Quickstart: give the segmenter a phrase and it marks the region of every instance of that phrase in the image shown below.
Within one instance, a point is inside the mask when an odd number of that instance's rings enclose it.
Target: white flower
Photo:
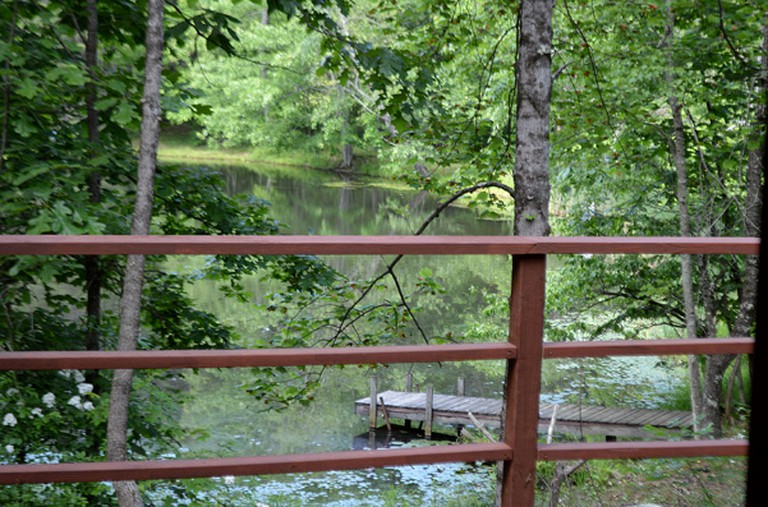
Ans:
[[[68,400],[67,404],[77,408],[82,408],[82,404],[80,396],[73,396]]]
[[[2,425],[4,426],[8,426],[12,427],[16,425],[17,424],[17,420],[13,414],[11,413],[6,413],[3,419]]]
[[[234,485],[235,483],[235,477],[233,476],[225,476],[223,477],[225,485]]]
[[[15,450],[14,446],[9,444],[10,445],[6,445],[5,448],[6,452],[10,454],[15,452]]]
[[[87,401],[82,404],[82,409],[89,411],[94,409],[94,406],[92,402],[88,401]]]
[[[79,384],[84,382],[85,378],[82,373],[78,370],[73,371],[75,382]]]
[[[49,392],[42,397],[42,402],[45,406],[49,408],[53,408],[55,405],[55,396],[53,393]]]
[[[36,407],[31,410],[31,414],[30,417],[34,416],[43,417],[42,410],[40,407]]]
[[[72,370],[61,370],[60,369],[59,374],[65,378],[69,379],[71,376],[71,374]]]
[[[81,383],[77,385],[78,391],[81,395],[82,395],[93,392],[93,385],[89,383]]]
[[[19,392],[19,390],[15,388],[10,388],[6,390],[6,395],[10,397],[18,394]]]

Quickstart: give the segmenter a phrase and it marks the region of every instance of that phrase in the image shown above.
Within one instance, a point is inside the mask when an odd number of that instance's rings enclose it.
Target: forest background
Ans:
[[[312,2],[189,1],[166,4],[162,107],[166,123],[191,127],[206,145],[253,149],[256,157],[283,158],[289,153],[328,160],[325,167],[392,178],[447,199],[462,193],[482,217],[514,217],[509,192],[513,190],[520,25],[518,5],[489,2],[380,1]],[[762,2],[671,0],[661,2],[558,1],[553,20],[549,170],[552,198],[546,223],[556,235],[628,235],[757,236],[759,217],[768,38],[768,14]],[[0,229],[3,234],[119,234],[128,232],[135,193],[135,144],[140,118],[147,5],[143,2],[31,2],[16,0],[0,6],[2,98],[0,137]],[[754,326],[756,266],[752,259],[713,257],[674,259],[571,257],[550,281],[547,310],[559,323],[547,330],[550,340],[597,339],[609,333],[632,337],[648,326],[689,337],[750,335]],[[0,289],[4,317],[0,322],[5,350],[113,348],[116,341],[124,259],[64,258],[2,258]],[[49,455],[65,461],[97,455],[103,450],[110,379],[96,372],[3,374],[0,378],[4,461],[24,463]],[[153,234],[277,234],[281,228],[263,200],[225,196],[217,173],[168,166],[156,174]],[[238,338],[212,315],[199,311],[184,290],[191,276],[168,271],[160,258],[149,259],[141,348],[230,347]],[[241,279],[256,272],[284,283],[284,305],[294,307],[323,297],[352,320],[361,281],[348,280],[315,258],[214,258],[198,276],[219,280],[227,297],[244,298]],[[699,433],[721,435],[744,364],[737,356],[690,360],[690,398]],[[180,392],[148,388],[171,378],[144,371],[136,380],[138,408],[130,421],[134,456],[156,455],[179,438],[179,428],[167,422]],[[253,383],[270,403],[309,402],[316,377],[268,372]],[[46,498],[105,505],[112,501],[108,485],[95,484],[51,490]],[[283,346],[301,346],[289,331],[305,331],[312,323],[294,320],[281,337]],[[32,488],[8,493],[14,502],[37,502],[43,493]],[[358,340],[341,327],[324,341],[341,346]],[[395,310],[401,322],[412,319],[404,299]],[[388,332],[366,335],[369,345],[387,340]],[[505,306],[488,295],[489,313]],[[377,319],[393,322],[383,307]],[[535,222],[539,216],[517,216],[517,220]],[[436,289],[427,275],[423,289]]]

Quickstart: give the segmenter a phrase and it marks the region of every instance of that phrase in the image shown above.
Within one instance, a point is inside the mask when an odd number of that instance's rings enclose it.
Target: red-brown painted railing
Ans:
[[[280,255],[284,254],[355,255],[415,254],[422,255],[513,255],[513,284],[510,299],[510,327],[508,343],[377,347],[338,349],[306,349],[199,351],[82,352],[0,352],[0,370],[69,369],[248,367],[305,365],[358,364],[502,359],[508,362],[503,442],[490,444],[473,444],[378,452],[362,451],[199,460],[75,463],[48,465],[0,465],[0,484],[161,479],[319,471],[458,461],[503,461],[502,505],[533,506],[536,460],[597,459],[746,455],[748,445],[744,440],[727,440],[537,445],[538,404],[542,358],[639,355],[752,353],[754,342],[751,338],[602,342],[542,344],[546,254],[758,254],[759,240],[752,238],[558,238],[509,237],[295,236],[252,237],[230,236],[0,236],[0,255],[235,254]]]

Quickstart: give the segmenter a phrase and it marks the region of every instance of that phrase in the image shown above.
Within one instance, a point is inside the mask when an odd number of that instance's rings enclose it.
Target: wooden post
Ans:
[[[369,431],[375,431],[377,427],[377,414],[378,410],[377,403],[377,379],[376,375],[373,375],[370,380],[370,393],[369,416]]]
[[[413,375],[411,371],[408,371],[406,375],[405,384],[405,388],[406,392],[410,392],[412,391],[413,383]],[[407,419],[403,422],[405,422],[405,427],[409,429],[411,428],[411,420]]]
[[[522,255],[513,257],[512,286],[510,300],[510,318],[509,341],[517,347],[517,360],[508,360],[504,400],[503,441],[514,449],[513,459],[503,462],[501,474],[500,503],[503,507],[532,507],[534,502],[536,475],[536,463],[538,451],[537,434],[543,341],[546,265],[546,257],[542,255]]]
[[[457,377],[457,396],[464,397],[465,393],[465,381],[464,377]],[[456,426],[456,434],[460,437],[464,428],[464,426],[460,424]]]
[[[433,411],[433,399],[434,395],[432,386],[428,386],[426,391],[425,414],[425,438],[431,439],[432,435]]]

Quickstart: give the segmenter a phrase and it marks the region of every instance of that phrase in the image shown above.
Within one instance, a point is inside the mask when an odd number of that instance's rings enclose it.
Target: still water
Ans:
[[[381,389],[404,389],[405,375],[410,370],[418,387],[433,386],[437,393],[453,394],[458,377],[464,377],[468,396],[501,397],[504,364],[497,362],[396,365],[376,369],[353,367],[326,370],[314,402],[306,406],[292,406],[279,413],[264,411],[262,405],[243,390],[251,374],[246,370],[208,370],[189,376],[192,397],[183,410],[182,424],[199,437],[185,442],[175,457],[230,456],[319,452],[352,449],[354,437],[367,432],[367,422],[354,414],[354,401],[368,395],[369,376],[376,373]],[[154,499],[157,504],[306,506],[492,505],[494,494],[493,467],[480,465],[450,464],[283,476],[242,477],[195,481],[179,481],[171,488],[160,490]],[[216,168],[224,174],[228,192],[254,195],[271,202],[272,216],[284,225],[286,234],[411,235],[433,211],[438,203],[427,194],[347,181],[332,173],[261,166]],[[428,336],[451,334],[476,341],[505,340],[506,312],[497,306],[509,292],[511,262],[504,256],[417,256],[404,259],[397,269],[407,293],[420,271],[427,266],[445,290],[444,294],[417,302],[419,322]],[[587,393],[586,383],[603,384],[613,398],[601,400],[646,407],[649,391],[662,394],[672,389],[673,378],[661,373],[650,363],[575,363],[553,361],[544,375],[544,398],[559,400]],[[274,331],[265,315],[255,308],[275,286],[255,278],[246,282],[254,300],[241,304],[223,300],[212,283],[200,282],[189,290],[200,305],[234,327],[243,338],[243,346]],[[479,220],[471,210],[451,207],[432,223],[426,235],[510,235],[512,226],[509,221]],[[349,277],[364,278],[379,274],[391,258],[349,256],[323,259]],[[413,326],[405,339],[415,344],[422,340]],[[426,442],[394,442],[393,446],[430,444]]]

